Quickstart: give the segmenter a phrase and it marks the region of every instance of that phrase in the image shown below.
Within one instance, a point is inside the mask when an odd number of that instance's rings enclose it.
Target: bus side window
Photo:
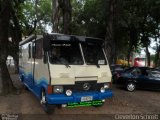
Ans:
[[[33,42],[32,47],[32,57],[36,59],[42,59],[42,44],[41,40],[35,40],[37,41]]]
[[[39,40],[38,39],[35,43],[36,48],[35,49],[36,57],[35,55],[36,59],[42,59],[42,39]]]
[[[31,44],[29,44],[28,47],[28,57],[30,60],[31,56]]]
[[[32,58],[35,58],[36,55],[35,50],[35,42],[33,42],[32,45]]]

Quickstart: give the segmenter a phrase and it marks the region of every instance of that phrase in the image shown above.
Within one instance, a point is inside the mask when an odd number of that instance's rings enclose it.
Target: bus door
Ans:
[[[25,83],[31,88],[33,85],[34,76],[33,73],[33,67],[34,63],[33,58],[33,46],[32,42],[30,42],[26,44],[28,47],[28,52],[27,50],[28,54],[26,59],[28,59],[26,61],[28,62],[26,62],[24,67],[25,71],[25,72],[26,76],[25,74],[26,79],[25,77]]]

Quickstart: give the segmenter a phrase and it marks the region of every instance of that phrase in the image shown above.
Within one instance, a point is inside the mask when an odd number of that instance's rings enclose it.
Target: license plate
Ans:
[[[104,103],[100,100],[95,100],[97,101],[90,101],[82,102],[72,103],[68,103],[67,106],[69,108],[78,107],[91,106],[98,106],[103,104]]]
[[[81,97],[81,102],[90,101],[94,100],[93,99],[93,97],[91,96],[87,96],[85,97]]]

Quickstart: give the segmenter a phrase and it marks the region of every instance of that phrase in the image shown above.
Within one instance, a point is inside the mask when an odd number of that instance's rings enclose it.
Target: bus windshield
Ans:
[[[82,47],[84,55],[85,60],[87,65],[106,65],[107,63],[105,58],[104,53],[101,46],[99,45],[97,45],[93,43],[86,43],[82,44]]]
[[[49,53],[49,58],[51,63],[54,64],[58,64],[73,65],[82,65],[83,63],[83,61],[79,45],[79,43],[67,42],[63,42],[65,43],[55,43],[55,44],[53,43],[51,47],[51,49]]]

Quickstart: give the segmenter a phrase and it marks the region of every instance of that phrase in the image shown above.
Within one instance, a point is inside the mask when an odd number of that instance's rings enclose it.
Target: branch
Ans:
[[[22,32],[21,28],[19,24],[19,20],[14,9],[12,4],[10,2],[11,14],[12,18],[13,16],[13,20],[15,27],[16,32],[17,34],[16,36],[17,40],[16,38],[17,45],[22,39]]]
[[[33,29],[27,34],[29,35],[33,34],[33,33],[35,30],[37,26],[37,20],[34,21],[34,25]]]

